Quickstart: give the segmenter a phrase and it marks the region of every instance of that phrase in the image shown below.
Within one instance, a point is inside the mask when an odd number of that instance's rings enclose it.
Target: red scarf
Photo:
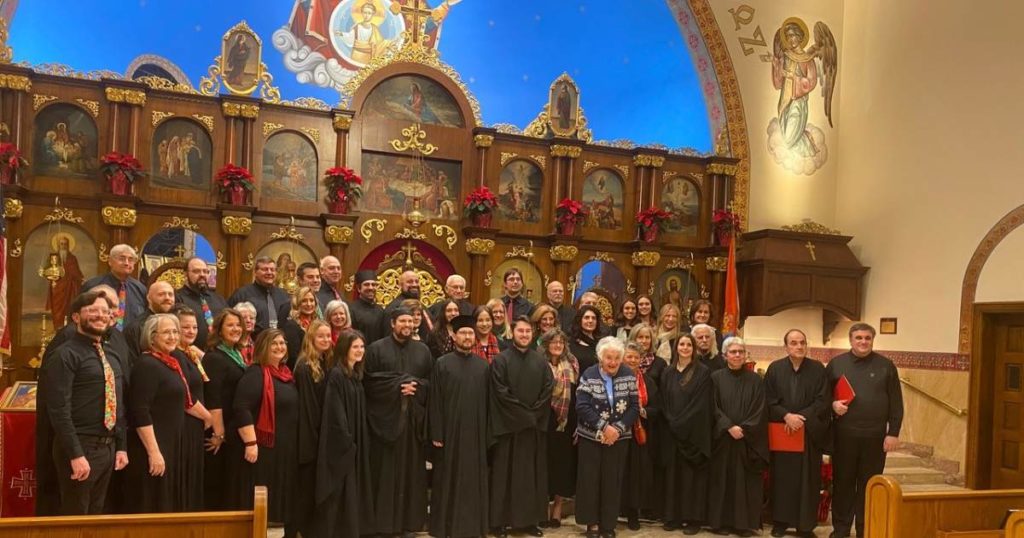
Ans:
[[[186,398],[186,404],[185,409],[191,409],[194,404],[190,392],[189,387],[178,360],[169,354],[152,350],[146,352],[155,358],[169,368],[178,374],[184,386]]]
[[[645,408],[648,403],[648,394],[645,381],[643,375],[638,373],[637,378],[637,383],[639,394],[639,402],[641,408]],[[638,417],[634,427],[634,436],[638,445],[645,445],[647,441],[647,434],[640,418]]]
[[[256,439],[259,445],[270,449],[274,446],[275,426],[276,421],[275,414],[275,392],[273,382],[274,378],[286,383],[293,382],[292,373],[286,364],[282,363],[278,366],[263,365],[263,393],[259,415],[255,426],[256,434]]]
[[[247,343],[241,346],[240,352],[246,365],[247,366],[251,365],[253,360],[254,350],[254,340],[250,337]]]
[[[298,316],[298,322],[303,330],[308,330],[308,328],[311,323],[315,318],[315,314],[308,317],[301,315]]]

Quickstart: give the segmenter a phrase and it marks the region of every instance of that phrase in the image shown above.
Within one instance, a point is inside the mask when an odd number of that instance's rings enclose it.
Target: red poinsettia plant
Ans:
[[[217,171],[215,175],[215,180],[218,185],[221,192],[228,192],[240,187],[248,191],[254,190],[254,178],[247,168],[228,163]]]
[[[718,209],[713,212],[712,220],[716,233],[734,235],[741,233],[741,221],[739,215],[726,209]]]
[[[363,182],[362,178],[351,169],[344,167],[332,167],[325,172],[324,179],[324,183],[328,190],[328,200],[333,201],[349,201],[361,198],[362,194],[362,190],[361,186]]]
[[[559,202],[556,208],[556,222],[559,224],[566,224],[571,223],[578,224],[583,222],[589,216],[589,210],[579,201],[569,198],[565,198]]]
[[[464,206],[465,214],[469,216],[477,214],[483,214],[490,213],[497,204],[497,199],[494,193],[486,186],[481,186],[472,191],[465,199]]]
[[[5,166],[11,169],[16,170],[23,166],[28,165],[28,161],[23,157],[19,149],[15,144],[6,142],[4,143],[0,143],[0,166]]]
[[[672,214],[657,207],[651,207],[636,214],[636,219],[642,231],[652,229],[660,229],[663,222],[671,218]]]
[[[112,152],[105,155],[101,158],[101,169],[106,176],[110,177],[118,172],[122,172],[126,180],[130,183],[134,183],[137,179],[143,175],[143,168],[141,162],[133,155],[116,152]]]

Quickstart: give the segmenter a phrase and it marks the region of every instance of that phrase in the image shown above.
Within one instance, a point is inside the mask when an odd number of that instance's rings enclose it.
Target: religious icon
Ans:
[[[63,225],[58,229],[36,228],[28,237],[25,243],[23,258],[26,272],[21,293],[22,310],[19,319],[19,341],[21,346],[35,346],[40,344],[42,333],[51,334],[56,329],[65,325],[71,302],[79,294],[86,275],[94,275],[100,272],[97,263],[97,248],[89,236],[81,229],[72,225]]]
[[[36,381],[17,381],[13,386],[5,391],[0,402],[0,409],[7,411],[17,410],[28,411],[34,411],[36,408],[36,402],[38,390]]]
[[[203,191],[208,191],[212,175],[212,143],[207,131],[199,124],[189,119],[173,118],[160,123],[154,133],[150,157],[151,168],[150,179],[152,186]]]
[[[700,205],[698,189],[694,183],[687,179],[677,177],[671,179],[663,185],[661,196],[661,207],[672,216],[662,224],[662,228],[665,233],[679,233],[687,235],[696,235],[698,231]]]
[[[63,103],[58,103],[46,107],[37,114],[34,124],[34,137],[35,141],[32,164],[34,173],[38,175],[92,177],[97,170],[98,133],[96,125],[89,113],[74,105]]]
[[[291,240],[279,239],[267,243],[257,252],[256,257],[268,256],[275,261],[277,275],[275,282],[286,291],[290,288],[287,280],[294,279],[297,287],[297,280],[294,269],[305,262],[319,263],[315,254],[306,246]]]
[[[275,134],[268,138],[263,149],[263,184],[264,194],[270,197],[304,201],[316,201],[318,161],[315,148],[307,138],[295,132],[286,131]]]
[[[420,210],[430,217],[448,220],[458,220],[460,216],[458,197],[461,190],[461,163],[429,159],[418,159],[413,157],[364,152],[362,166],[364,183],[363,188],[364,196],[357,201],[360,211],[393,214],[405,214],[412,209],[414,200],[418,200]]]
[[[363,117],[370,119],[388,119],[406,122],[412,121],[424,124],[439,125],[449,127],[464,127],[465,123],[459,105],[448,91],[437,82],[427,77],[416,75],[400,75],[388,79],[376,86],[367,97],[360,112]]]
[[[500,217],[509,220],[535,223],[540,221],[541,213],[541,201],[543,178],[543,173],[537,165],[524,159],[516,159],[505,165],[499,178],[497,212]]]
[[[223,83],[231,93],[239,95],[249,95],[255,90],[262,75],[261,50],[261,40],[244,21],[228,31],[223,37],[220,67]]]
[[[168,227],[160,229],[150,237],[142,247],[142,267],[140,271],[140,279],[144,282],[149,282],[153,279],[168,281],[177,289],[185,284],[185,261],[194,255],[207,262],[210,272],[207,282],[208,287],[215,288],[217,275],[216,254],[210,242],[200,233],[181,227]]]
[[[771,119],[767,130],[768,138],[768,149],[776,163],[796,174],[811,175],[827,161],[828,153],[824,134],[820,128],[809,122],[810,111],[809,96],[820,83],[824,99],[824,113],[832,127],[831,108],[837,73],[838,53],[836,41],[829,27],[824,22],[818,22],[814,29],[815,44],[806,49],[810,37],[806,23],[798,17],[789,17],[775,33],[771,75],[774,88],[779,91],[778,116]]]
[[[75,241],[72,235],[64,232],[57,232],[51,239],[51,250],[47,257],[46,263],[38,269],[38,275],[50,283],[47,293],[46,307],[51,313],[54,330],[65,325],[69,305],[80,292],[84,277],[77,258],[74,253]]]
[[[583,184],[582,201],[590,210],[587,226],[616,230],[622,228],[624,207],[623,182],[617,174],[607,169],[599,169],[588,175]]]
[[[575,83],[567,74],[563,74],[552,84],[549,94],[548,114],[550,129],[556,136],[567,137],[571,136],[576,132],[579,113],[579,91]]]
[[[700,288],[690,273],[681,269],[670,269],[661,274],[657,280],[657,297],[659,305],[671,303],[679,307],[685,318],[692,302],[698,299]]]
[[[292,259],[290,252],[282,252],[276,259],[277,275],[275,279],[275,285],[285,290],[289,295],[293,295],[298,291],[299,285],[297,278],[297,265]]]

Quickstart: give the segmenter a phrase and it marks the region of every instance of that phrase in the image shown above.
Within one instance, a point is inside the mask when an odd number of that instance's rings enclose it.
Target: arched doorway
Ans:
[[[359,270],[367,269],[374,270],[377,274],[378,286],[376,296],[376,302],[384,307],[400,294],[399,276],[407,269],[415,270],[420,278],[420,302],[425,308],[444,298],[444,282],[448,277],[456,272],[454,266],[444,253],[429,243],[417,240],[396,239],[383,244],[372,251],[363,259],[359,266]]]

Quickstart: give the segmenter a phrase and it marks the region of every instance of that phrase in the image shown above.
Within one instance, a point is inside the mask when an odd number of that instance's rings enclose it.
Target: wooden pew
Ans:
[[[1024,538],[1024,513],[1013,513],[1003,528],[999,528],[1008,509],[1024,509],[1024,489],[1002,490],[961,490],[941,492],[904,492],[898,482],[890,477],[877,475],[869,481],[866,494],[865,517],[865,534],[867,538]]]
[[[256,486],[254,494],[254,509],[250,511],[198,512],[163,514],[151,514],[8,518],[0,520],[0,538],[124,538],[136,536],[150,538],[267,538],[267,491],[265,486]]]

